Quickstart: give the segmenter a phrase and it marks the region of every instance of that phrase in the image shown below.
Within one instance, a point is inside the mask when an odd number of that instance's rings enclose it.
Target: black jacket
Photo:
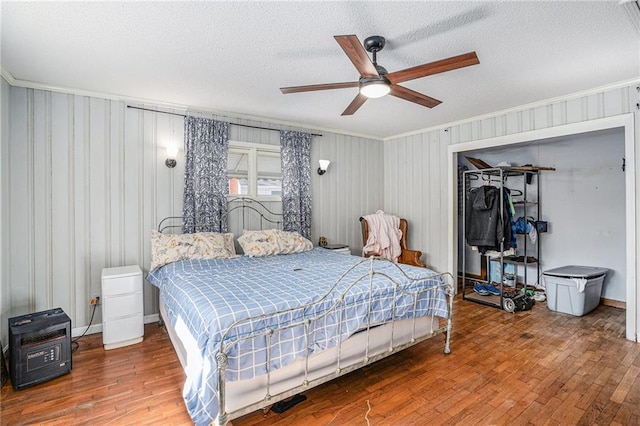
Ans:
[[[493,186],[483,185],[483,186],[471,189],[467,198],[465,224],[465,236],[469,245],[478,247],[481,253],[491,250],[500,250],[500,242],[510,240],[510,225],[508,219],[509,215],[507,202],[503,202],[503,207],[502,216],[500,213],[500,189]],[[504,187],[505,195],[505,200],[508,195],[508,190]]]

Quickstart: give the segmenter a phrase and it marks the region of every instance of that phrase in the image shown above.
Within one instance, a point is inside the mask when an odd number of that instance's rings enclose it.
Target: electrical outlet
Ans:
[[[96,296],[90,300],[90,305],[94,306],[95,305],[99,305],[100,303],[100,296]]]

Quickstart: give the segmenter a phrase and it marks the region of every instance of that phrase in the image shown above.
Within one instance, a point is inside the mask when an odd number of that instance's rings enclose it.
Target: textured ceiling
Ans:
[[[196,110],[207,110],[297,124],[304,127],[383,138],[638,77],[640,73],[640,37],[624,6],[617,1],[593,2],[376,2],[372,1],[310,2],[62,2],[5,2],[1,3],[1,63],[3,70],[19,82],[32,82],[53,87],[72,88],[186,106]],[[312,84],[357,81],[359,75],[332,36],[354,34],[362,40],[371,35],[382,35],[388,40],[385,49],[378,54],[378,62],[391,72],[475,50],[481,64],[406,82],[402,85],[443,101],[432,110],[391,96],[367,101],[352,117],[340,115],[357,93],[357,88],[282,95],[279,87]]]

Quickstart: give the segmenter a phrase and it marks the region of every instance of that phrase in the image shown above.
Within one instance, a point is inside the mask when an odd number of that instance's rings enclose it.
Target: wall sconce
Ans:
[[[173,143],[170,143],[166,148],[166,153],[167,157],[165,161],[165,165],[169,168],[173,168],[177,165],[176,159],[179,149],[177,145]]]
[[[325,174],[327,170],[330,163],[330,160],[321,160],[323,159],[319,160],[319,167],[317,171],[319,175],[321,175]]]

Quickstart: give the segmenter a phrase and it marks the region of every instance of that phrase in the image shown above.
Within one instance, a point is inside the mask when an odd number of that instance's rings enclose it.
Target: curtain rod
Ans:
[[[127,105],[127,108],[137,109],[140,110],[158,113],[180,116],[185,117],[187,116],[184,114],[156,110],[140,107],[129,105]],[[228,123],[231,125],[257,129],[275,131],[281,131],[281,129],[270,128],[243,124],[235,123]],[[311,133],[312,136],[322,136],[322,134]]]

